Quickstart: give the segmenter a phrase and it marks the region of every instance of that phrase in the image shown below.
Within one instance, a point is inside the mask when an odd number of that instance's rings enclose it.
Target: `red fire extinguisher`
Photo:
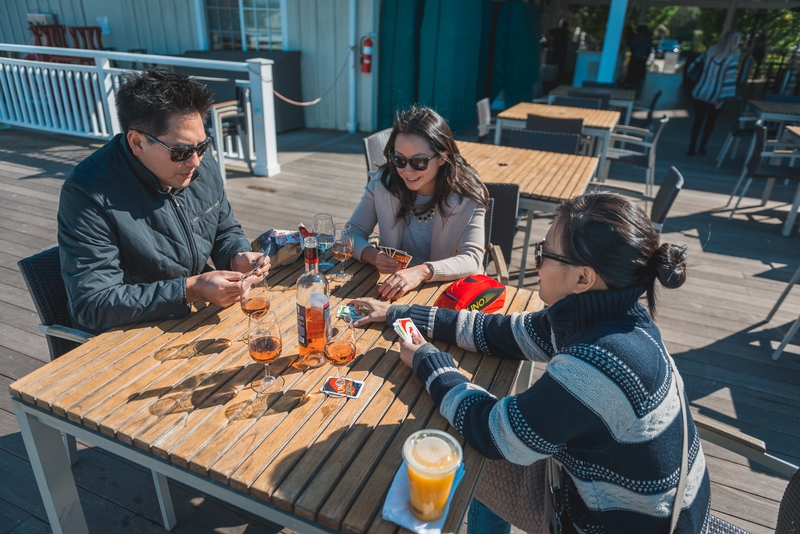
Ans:
[[[369,34],[362,38],[361,73],[371,73],[372,63],[372,48],[374,44],[373,40]]]

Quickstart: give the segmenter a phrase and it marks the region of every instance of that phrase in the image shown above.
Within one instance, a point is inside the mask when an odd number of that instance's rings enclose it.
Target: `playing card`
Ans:
[[[362,318],[366,317],[362,310],[357,309],[354,305],[342,305],[337,310],[336,316],[349,320],[354,321],[358,320]]]
[[[410,262],[412,258],[409,254],[403,251],[395,251],[394,259],[401,263],[401,268],[406,268]]]
[[[327,377],[320,390],[322,393],[350,398],[358,398],[364,383],[364,382],[347,378],[343,378],[343,383],[341,387],[337,387],[336,385],[338,378],[334,376]]]
[[[413,341],[412,335],[415,334],[421,337],[421,334],[419,330],[410,318],[402,318],[395,321],[393,324],[394,329],[403,340],[410,343]]]

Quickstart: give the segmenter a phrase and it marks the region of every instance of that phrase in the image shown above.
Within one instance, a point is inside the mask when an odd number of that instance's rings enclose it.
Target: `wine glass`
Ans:
[[[329,250],[334,243],[334,225],[332,215],[319,213],[314,216],[314,222],[312,228],[312,232],[316,235],[318,242],[318,249],[323,252]],[[335,266],[329,262],[320,262],[318,266],[321,271],[326,271],[331,269]]]
[[[285,382],[282,376],[274,377],[270,374],[269,365],[282,353],[282,337],[277,317],[274,313],[267,312],[259,316],[251,316],[248,346],[250,355],[253,360],[265,364],[265,375],[260,393],[269,390],[282,389]]]
[[[242,275],[240,281],[240,290],[241,294],[240,305],[243,312],[247,315],[249,319],[260,316],[268,312],[270,308],[269,289],[267,281],[267,274],[254,270]],[[247,331],[242,341],[247,342]],[[248,322],[248,331],[251,326]]]
[[[337,391],[342,391],[345,385],[345,381],[340,368],[353,360],[356,354],[356,346],[352,319],[341,317],[337,317],[333,323],[335,328],[330,340],[325,346],[325,357],[331,365],[336,367],[338,372],[338,376],[335,383]]]
[[[334,258],[340,261],[340,267],[339,272],[333,275],[332,279],[337,281],[346,282],[353,276],[343,271],[343,265],[346,260],[352,257],[354,246],[351,224],[335,224],[335,239],[334,244],[330,250]]]

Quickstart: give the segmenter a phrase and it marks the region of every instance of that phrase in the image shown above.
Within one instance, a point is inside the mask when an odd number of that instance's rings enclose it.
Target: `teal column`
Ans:
[[[615,82],[616,65],[619,54],[619,49],[626,12],[627,6],[627,0],[611,0],[611,4],[599,69],[598,74],[597,81],[602,82]]]

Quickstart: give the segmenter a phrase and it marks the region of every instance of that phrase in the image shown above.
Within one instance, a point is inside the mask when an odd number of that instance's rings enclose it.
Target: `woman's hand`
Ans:
[[[384,302],[371,298],[364,298],[351,301],[350,304],[368,315],[367,316],[352,323],[354,327],[360,327],[365,326],[373,322],[381,322],[386,320],[386,315],[390,306],[389,302]]]
[[[412,342],[410,343],[405,341],[401,338],[399,342],[401,347],[400,356],[401,361],[409,367],[413,367],[413,361],[414,355],[418,349],[428,342],[423,337],[414,333],[412,336]]]
[[[374,265],[381,274],[385,274],[394,273],[402,267],[402,263],[382,252],[379,252],[375,258]]]
[[[399,270],[387,278],[378,289],[380,294],[381,298],[392,301],[400,298],[410,291],[416,288],[431,278],[432,273],[430,267],[426,264],[417,266]]]

